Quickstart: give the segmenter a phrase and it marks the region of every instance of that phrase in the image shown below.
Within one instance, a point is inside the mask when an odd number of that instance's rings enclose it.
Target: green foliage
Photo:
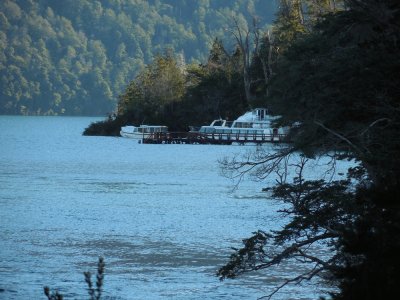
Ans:
[[[128,120],[122,115],[120,116],[110,115],[106,120],[102,121],[94,122],[92,123],[84,130],[83,135],[90,136],[118,136],[120,133],[121,127],[127,124]]]
[[[278,47],[282,47],[287,48],[294,41],[300,36],[306,32],[306,25],[304,21],[304,17],[302,11],[302,6],[301,1],[297,0],[290,1],[282,0],[279,12],[278,10],[277,19],[273,28],[275,38],[275,42]]]
[[[327,147],[350,151],[356,158],[362,161],[373,177],[378,175],[386,180],[393,179],[398,166],[389,160],[399,149],[395,133],[398,129],[398,100],[400,96],[397,86],[399,85],[398,74],[400,70],[398,44],[399,35],[396,31],[397,25],[391,21],[381,23],[380,14],[387,14],[387,18],[395,18],[391,10],[386,11],[380,7],[356,9],[342,12],[326,18],[311,34],[298,40],[281,58],[271,91],[270,101],[276,113],[285,115],[281,121],[286,124],[301,122],[297,137],[297,147],[307,152],[319,152],[322,144]]]
[[[297,259],[311,268],[286,280],[266,297],[271,298],[279,289],[290,283],[296,283],[322,275],[322,279],[336,285],[340,291],[331,295],[335,299],[389,299],[400,283],[398,278],[400,242],[399,162],[397,158],[399,151],[400,109],[400,81],[398,75],[400,71],[400,14],[399,1],[389,0],[347,0],[345,10],[332,9],[330,13],[309,19],[293,18],[294,24],[278,18],[278,33],[283,27],[286,37],[277,41],[283,48],[276,61],[268,98],[273,112],[282,116],[277,124],[290,125],[296,123],[291,132],[293,144],[276,153],[259,154],[243,160],[225,161],[224,167],[240,178],[247,172],[252,172],[262,179],[272,173],[278,174],[282,180],[272,190],[273,196],[282,199],[288,206],[282,212],[290,219],[282,230],[270,232],[259,231],[244,241],[244,247],[233,254],[229,263],[219,270],[221,278],[231,278],[245,272],[273,267],[286,260]],[[338,159],[351,159],[359,164],[356,168],[348,170],[348,180],[327,182],[320,180],[308,180],[299,175],[293,183],[286,183],[284,179],[291,164],[287,164],[289,155],[300,152],[309,157],[330,155]],[[321,256],[312,251],[312,246],[316,241],[331,251],[331,256]],[[300,3],[314,3],[313,9],[325,1],[281,1],[287,4]],[[299,24],[304,25],[304,32],[297,30]],[[301,170],[301,166],[295,164],[294,169]]]
[[[348,229],[355,226],[354,218],[355,210],[360,209],[356,204],[356,198],[352,190],[354,177],[350,175],[347,179],[332,181],[320,180],[307,180],[304,171],[310,161],[303,156],[297,163],[288,164],[288,160],[284,159],[292,150],[285,152],[264,155],[250,159],[246,162],[232,162],[226,161],[223,167],[240,170],[246,167],[251,168],[256,176],[265,176],[265,172],[276,172],[284,176],[288,167],[296,168],[296,175],[291,183],[283,180],[270,189],[272,198],[281,199],[285,205],[280,211],[281,216],[289,221],[281,229],[267,233],[261,230],[255,232],[253,236],[243,241],[243,248],[237,250],[232,254],[229,262],[217,272],[221,279],[234,278],[246,272],[274,267],[285,261],[300,259],[304,265],[303,271],[288,275],[288,279],[275,289],[268,297],[272,297],[280,289],[290,283],[299,283],[318,275],[330,280],[338,269],[347,259],[345,253],[337,252],[341,243],[340,238]],[[314,252],[316,245],[323,247],[326,252],[331,254],[320,257]],[[253,159],[265,161],[255,163]],[[335,160],[329,162],[333,168]]]
[[[79,1],[71,0],[56,1],[46,0],[5,0],[0,2],[0,113],[4,114],[77,115],[94,115],[105,114],[115,110],[118,95],[124,91],[128,82],[137,76],[140,71],[165,49],[169,48],[176,53],[181,53],[188,62],[197,62],[206,60],[208,48],[215,36],[223,37],[227,35],[224,29],[226,21],[233,13],[242,14],[249,18],[249,9],[264,13],[263,24],[271,20],[274,10],[274,4],[268,1],[252,0],[246,5],[245,1],[220,1],[215,0],[207,1],[169,0],[157,1],[131,0],[115,1],[83,0]]]
[[[173,56],[172,51],[167,51],[163,56],[157,55],[152,63],[147,66],[128,86],[124,94],[121,95],[118,106],[118,112],[119,116],[129,116],[129,121],[137,124],[145,122],[153,124],[157,123],[171,125],[169,119],[174,113],[176,104],[181,101],[185,91],[185,86],[184,65],[179,65],[177,60]]]
[[[191,120],[196,120],[196,124],[209,124],[213,119],[222,118],[229,120],[233,120],[249,108],[246,100],[244,88],[242,71],[238,66],[241,62],[236,52],[228,54],[220,41],[216,40],[213,45],[207,64],[202,67],[203,71],[202,75],[198,84],[190,88],[187,93],[185,105],[187,105],[186,114]],[[189,107],[196,108],[191,112]]]
[[[240,53],[236,52],[229,54],[220,40],[215,38],[207,63],[203,65],[194,64],[188,65],[182,64],[169,50],[163,56],[158,55],[151,64],[147,65],[134,80],[130,82],[124,93],[119,96],[118,113],[114,118],[110,118],[105,121],[91,124],[85,131],[84,135],[118,135],[120,127],[127,124],[160,124],[168,126],[171,131],[187,131],[190,126],[208,124],[213,120],[221,117],[231,120],[236,118],[249,108],[244,94],[242,73],[240,69]]]

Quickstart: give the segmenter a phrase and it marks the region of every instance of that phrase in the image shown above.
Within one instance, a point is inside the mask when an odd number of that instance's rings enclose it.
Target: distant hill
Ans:
[[[154,55],[168,48],[179,54],[183,62],[202,62],[206,60],[214,37],[219,37],[227,43],[232,42],[232,38],[226,29],[231,23],[233,14],[242,15],[249,21],[254,14],[260,17],[260,25],[264,26],[272,21],[275,9],[275,0],[87,0],[1,0],[0,5],[0,114],[79,115],[103,115],[114,110],[119,95],[143,66],[151,61]]]

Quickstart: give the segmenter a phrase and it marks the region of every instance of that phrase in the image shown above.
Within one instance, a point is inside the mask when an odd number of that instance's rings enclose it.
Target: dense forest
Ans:
[[[129,82],[149,63],[158,55],[168,49],[178,55],[181,64],[206,61],[212,43],[216,37],[226,40],[229,45],[232,40],[227,28],[232,16],[250,21],[253,15],[260,15],[260,25],[264,26],[271,22],[275,9],[275,1],[249,0],[112,0],[2,0],[0,7],[0,114],[53,115],[104,115],[115,110],[118,97],[125,89]]]
[[[91,124],[85,131],[84,135],[114,135],[118,136],[121,126],[128,124],[132,125],[145,124],[160,124],[168,126],[170,131],[187,131],[191,125],[198,126],[208,124],[214,119],[221,117],[232,120],[257,103],[257,101],[249,103],[245,95],[242,71],[242,61],[240,51],[236,51],[230,54],[225,49],[223,43],[218,39],[214,40],[209,57],[205,64],[191,64],[182,66],[174,53],[168,51],[158,56],[140,72],[136,78],[130,82],[125,91],[119,97],[117,112],[105,120]],[[262,93],[257,100],[265,100]]]
[[[290,135],[293,142],[272,152],[258,150],[243,157],[228,158],[221,162],[224,173],[233,178],[241,178],[247,174],[261,180],[273,173],[278,179],[276,185],[266,188],[274,198],[281,199],[286,205],[280,212],[287,222],[280,230],[272,231],[264,227],[243,241],[243,247],[234,251],[229,262],[217,272],[221,279],[237,277],[244,273],[278,268],[286,261],[302,262],[305,268],[296,274],[290,274],[264,298],[269,299],[288,284],[299,283],[313,279],[335,287],[330,296],[333,299],[390,299],[397,293],[400,282],[400,202],[399,191],[400,166],[398,157],[400,150],[399,132],[400,126],[400,7],[399,0],[327,0],[281,0],[277,17],[273,25],[275,59],[271,66],[273,73],[270,78],[266,100],[273,112],[281,116],[277,125],[293,125]],[[337,160],[349,161],[351,167],[337,179],[330,177],[313,178],[304,171],[314,158],[325,158],[331,171],[335,171]],[[322,246],[328,251],[325,255],[314,251]],[[317,11],[324,3],[328,9],[322,13]],[[296,174],[293,179],[288,179],[288,169]]]

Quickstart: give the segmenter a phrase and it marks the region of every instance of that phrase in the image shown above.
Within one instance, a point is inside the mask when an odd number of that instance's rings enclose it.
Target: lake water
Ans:
[[[277,212],[282,203],[267,198],[261,190],[267,183],[244,181],[237,190],[232,191],[234,183],[220,174],[218,159],[255,149],[249,146],[169,145],[140,145],[129,139],[110,137],[84,137],[81,132],[96,118],[74,117],[22,117],[0,116],[0,299],[44,299],[43,286],[47,285],[58,290],[68,299],[88,299],[83,274],[84,270],[95,273],[98,257],[103,255],[106,265],[104,299],[256,299],[264,295],[296,266],[286,267],[274,273],[255,273],[235,280],[219,281],[215,274],[218,268],[228,261],[231,247],[240,247],[242,238],[248,237],[257,229],[277,229],[282,221]],[[277,294],[275,299],[309,299],[320,294],[318,287],[311,284],[304,287],[290,287]]]

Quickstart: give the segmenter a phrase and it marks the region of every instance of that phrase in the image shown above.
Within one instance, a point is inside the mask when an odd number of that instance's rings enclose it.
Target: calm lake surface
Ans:
[[[240,247],[242,240],[258,229],[277,229],[282,224],[281,216],[276,212],[282,205],[279,201],[268,199],[261,189],[269,183],[245,181],[233,192],[234,183],[221,175],[217,161],[225,157],[256,149],[250,146],[165,145],[140,145],[129,139],[109,137],[84,137],[81,132],[96,118],[76,117],[26,117],[0,116],[0,299],[44,299],[43,286],[47,285],[59,291],[68,299],[88,299],[83,274],[84,270],[95,273],[98,257],[104,256],[106,264],[104,299],[255,299],[267,294],[270,288],[279,283],[295,266],[287,266],[274,273],[255,273],[238,279],[220,282],[214,272],[228,260],[232,247]],[[285,288],[275,299],[314,299],[321,293],[316,285]]]

